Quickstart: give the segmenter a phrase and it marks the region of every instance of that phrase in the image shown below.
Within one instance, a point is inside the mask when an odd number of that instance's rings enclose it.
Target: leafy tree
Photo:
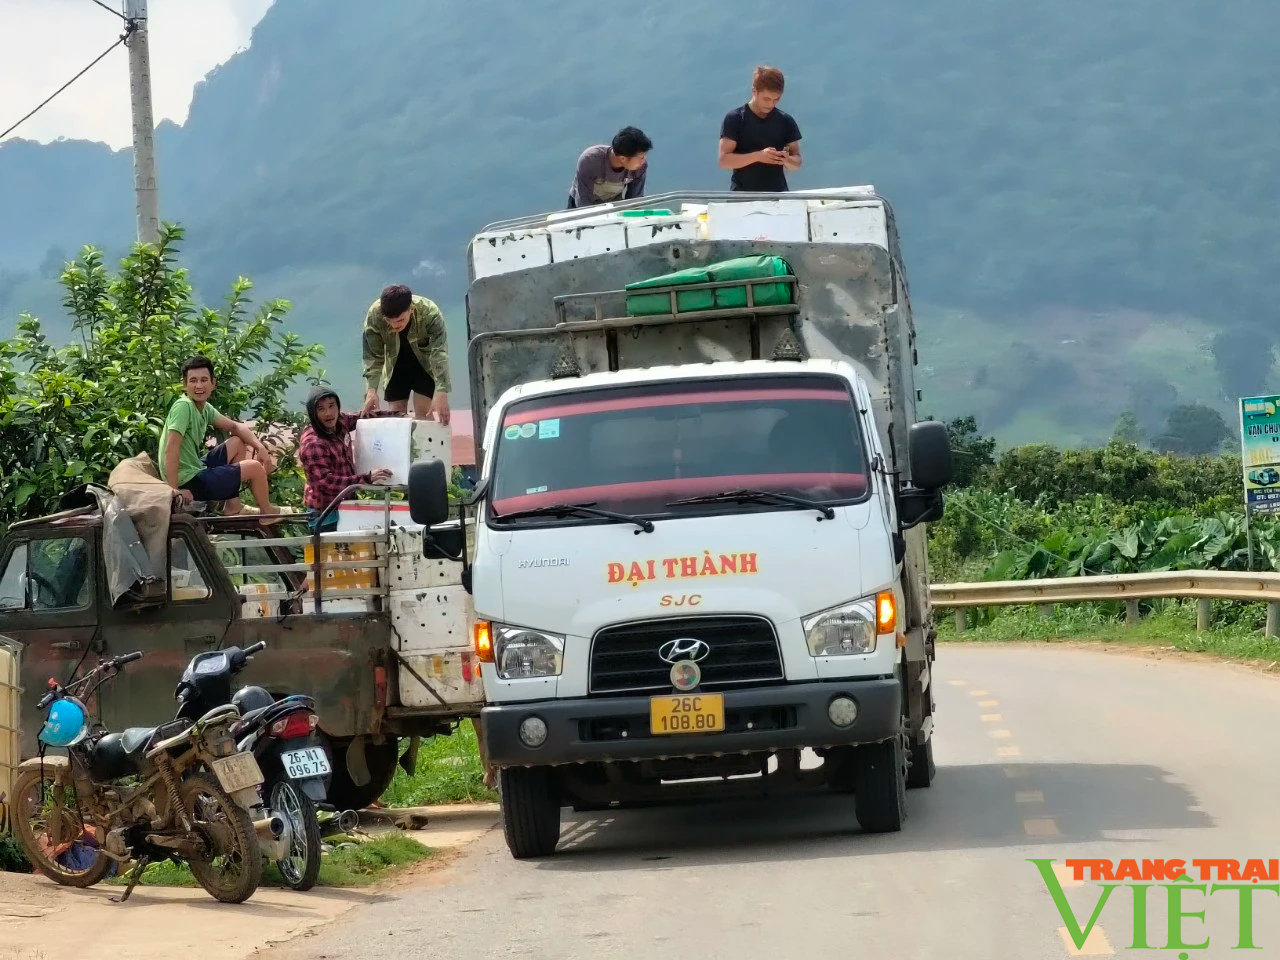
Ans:
[[[953,419],[946,424],[953,455],[954,474],[953,485],[957,487],[968,487],[974,484],[982,470],[994,464],[995,438],[980,435],[976,418],[971,415]]]
[[[1138,446],[1143,441],[1143,431],[1136,414],[1130,410],[1126,410],[1117,421],[1112,436],[1112,441],[1116,443]]]
[[[1229,427],[1218,411],[1200,404],[1186,404],[1175,407],[1169,412],[1164,432],[1154,440],[1156,446],[1165,451],[1193,456],[1216,453],[1230,433]]]
[[[1224,397],[1233,399],[1244,396],[1257,396],[1271,389],[1270,379],[1274,363],[1272,348],[1272,333],[1254,326],[1243,326],[1222,331],[1213,338],[1211,348]]]
[[[144,450],[156,459],[159,432],[169,405],[180,393],[179,366],[191,354],[205,353],[215,365],[218,382],[212,403],[230,417],[253,421],[264,435],[269,425],[300,425],[301,414],[287,406],[287,393],[300,379],[313,379],[322,349],[280,329],[290,304],[272,299],[249,313],[250,280],[238,278],[220,311],[197,304],[187,271],[176,264],[182,228],[166,224],[158,244],[136,244],[114,274],[107,271],[100,251],[87,246],[62,274],[63,300],[76,340],[59,350],[50,344],[37,318],[24,314],[15,338],[0,344],[0,523],[48,511],[69,487],[88,481],[104,482],[117,462]],[[283,459],[277,493],[286,501],[300,489],[293,462]]]

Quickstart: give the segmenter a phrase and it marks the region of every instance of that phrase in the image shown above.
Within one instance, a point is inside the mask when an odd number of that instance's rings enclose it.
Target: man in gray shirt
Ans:
[[[570,186],[568,208],[582,207],[643,196],[647,171],[647,153],[653,148],[650,139],[637,127],[629,126],[619,131],[610,144],[602,144],[588,147],[579,157],[574,178]]]

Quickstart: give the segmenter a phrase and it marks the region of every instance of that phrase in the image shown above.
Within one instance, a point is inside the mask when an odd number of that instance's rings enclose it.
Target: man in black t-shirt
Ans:
[[[722,126],[719,144],[719,167],[732,171],[731,191],[785,192],[789,189],[784,171],[800,169],[802,162],[799,149],[800,131],[795,119],[777,107],[784,90],[784,76],[777,68],[760,66],[754,72],[751,100],[726,114]]]

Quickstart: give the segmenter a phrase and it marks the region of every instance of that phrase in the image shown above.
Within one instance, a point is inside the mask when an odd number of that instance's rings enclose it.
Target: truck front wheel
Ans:
[[[895,832],[901,830],[906,817],[907,751],[903,736],[899,734],[886,742],[860,745],[856,750],[853,769],[856,817],[864,832]]]
[[[550,767],[531,768],[504,768],[499,771],[499,785],[502,817],[506,841],[512,856],[518,859],[545,857],[554,854],[559,839],[561,797],[556,779]]]

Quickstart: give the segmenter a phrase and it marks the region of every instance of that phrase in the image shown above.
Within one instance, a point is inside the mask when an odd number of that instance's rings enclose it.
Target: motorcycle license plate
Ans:
[[[322,748],[310,747],[299,750],[282,752],[281,757],[287,776],[292,779],[303,779],[325,775],[331,773],[331,767],[326,753]]]
[[[229,794],[261,784],[265,779],[254,755],[247,753],[237,753],[230,756],[220,758],[213,761],[213,770],[220,784]]]

